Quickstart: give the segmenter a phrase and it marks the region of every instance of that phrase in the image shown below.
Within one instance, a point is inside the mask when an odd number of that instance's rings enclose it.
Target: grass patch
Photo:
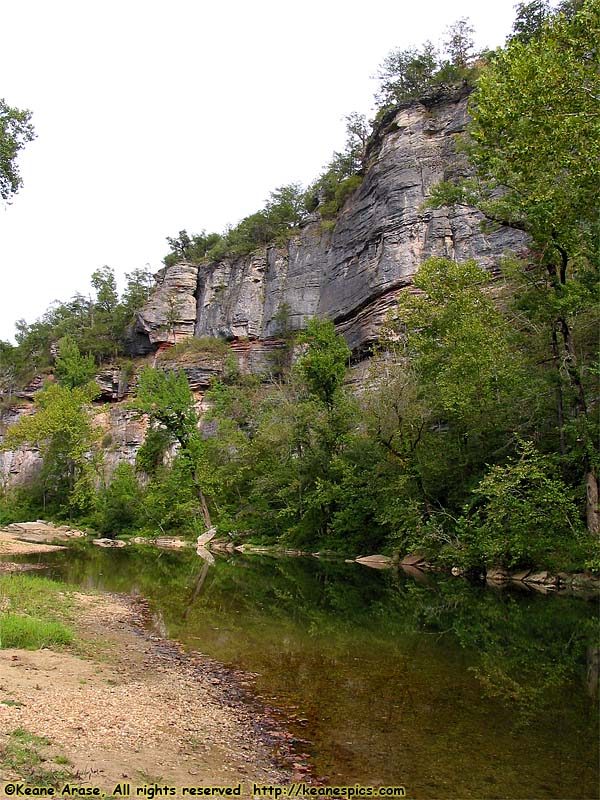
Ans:
[[[73,607],[72,600],[62,584],[43,578],[22,574],[0,576],[0,607],[3,612],[0,618],[0,648],[38,649],[44,647],[70,644],[74,638],[73,631],[64,624],[71,618]]]
[[[37,786],[42,785],[46,786],[51,785],[58,786],[74,777],[72,772],[61,767],[69,763],[67,758],[61,754],[55,754],[51,753],[52,742],[45,737],[39,737],[20,727],[7,734],[4,745],[0,749],[0,765],[4,769],[15,773],[27,784]]]
[[[73,631],[60,622],[46,620],[12,613],[0,616],[0,649],[13,648],[29,649],[33,650],[54,645],[63,645],[70,644],[74,637]]]
[[[64,584],[45,578],[22,573],[6,575],[0,575],[0,606],[2,610],[16,612],[49,619],[62,620],[71,614],[73,607],[73,602]]]
[[[168,361],[174,360],[183,355],[189,353],[200,353],[223,357],[230,351],[228,343],[222,339],[214,337],[190,337],[161,352],[160,359]]]

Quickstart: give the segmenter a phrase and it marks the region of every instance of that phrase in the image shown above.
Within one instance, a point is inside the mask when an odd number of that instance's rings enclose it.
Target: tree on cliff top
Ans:
[[[35,137],[34,129],[31,123],[31,112],[27,110],[21,110],[9,106],[4,99],[0,98],[0,197],[6,201],[10,201],[23,183],[16,162],[17,156],[19,152],[27,142],[32,141]]]
[[[385,108],[397,103],[419,98],[426,94],[432,87],[472,80],[475,74],[473,64],[476,59],[473,36],[474,29],[467,18],[461,18],[447,28],[442,53],[428,40],[420,48],[394,49],[386,56],[375,77],[380,80],[380,86],[375,98],[379,108]]]

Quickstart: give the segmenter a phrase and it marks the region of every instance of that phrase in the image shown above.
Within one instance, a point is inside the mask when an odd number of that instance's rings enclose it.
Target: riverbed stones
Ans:
[[[192,544],[176,537],[164,537],[159,537],[155,539],[155,543],[157,547],[161,548],[170,549],[179,549],[184,548]]]
[[[521,570],[510,574],[510,579],[513,581],[522,582],[530,575],[531,571],[530,569],[524,569],[526,570]]]
[[[368,556],[355,558],[356,563],[362,564],[362,565],[377,569],[383,569],[390,568],[392,564],[390,557],[380,554],[376,554]]]
[[[106,538],[100,538],[92,540],[94,545],[104,548],[121,548],[126,546],[126,543],[124,541]]]
[[[417,567],[420,565],[425,563],[425,556],[422,554],[416,553],[406,555],[402,558],[400,562],[401,566],[406,566]]]
[[[486,576],[487,581],[497,583],[501,583],[509,580],[509,573],[505,568],[501,567],[492,567],[487,569]]]
[[[62,546],[46,544],[38,542],[22,541],[13,533],[0,531],[0,556],[5,555],[22,555],[49,552],[66,549]]]
[[[85,533],[81,531],[65,525],[54,527],[53,523],[48,523],[44,521],[38,520],[34,522],[26,522],[12,523],[2,529],[2,532],[11,535],[24,541],[33,542],[50,542],[56,540],[65,540],[71,538],[78,538],[85,537]]]
[[[557,581],[556,577],[551,575],[548,571],[539,571],[541,572],[532,573],[527,576],[524,580],[524,582],[534,584],[540,584],[548,586],[552,585],[552,586],[556,585]]]

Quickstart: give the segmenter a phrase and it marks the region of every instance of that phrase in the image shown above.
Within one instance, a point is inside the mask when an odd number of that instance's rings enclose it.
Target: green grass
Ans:
[[[62,768],[70,762],[64,755],[52,752],[52,742],[45,737],[37,736],[24,729],[20,728],[8,733],[4,743],[0,750],[0,768],[16,773],[27,784],[37,786],[59,785],[66,781],[71,780],[74,776],[69,770]]]
[[[52,621],[11,613],[0,616],[0,649],[12,648],[37,649],[54,645],[63,645],[70,644],[74,637],[73,631],[60,622]]]
[[[62,618],[72,610],[73,604],[68,591],[64,584],[46,578],[20,573],[0,576],[0,605],[4,610],[17,611],[33,615],[37,614],[50,615],[54,618]]]
[[[161,360],[174,360],[187,353],[198,353],[209,354],[217,356],[223,356],[231,351],[227,342],[221,339],[213,337],[191,337],[191,338],[183,340],[166,350],[162,351],[160,356]]]
[[[0,576],[0,607],[3,612],[0,616],[0,648],[38,649],[44,647],[70,644],[74,638],[73,632],[65,623],[70,617],[73,607],[72,600],[62,584],[40,577],[21,574]]]

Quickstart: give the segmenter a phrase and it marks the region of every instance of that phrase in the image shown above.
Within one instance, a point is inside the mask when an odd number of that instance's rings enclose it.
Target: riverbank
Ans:
[[[0,556],[15,555],[27,555],[39,553],[51,552],[65,549],[64,546],[46,544],[39,542],[23,541],[15,534],[2,530],[0,533]]]
[[[226,556],[239,553],[277,558],[296,557],[309,557],[329,559],[340,559],[376,570],[398,568],[418,581],[424,579],[426,572],[443,573],[457,577],[467,577],[472,580],[485,581],[487,585],[497,589],[511,585],[521,589],[543,594],[559,594],[589,599],[600,597],[600,577],[587,570],[580,572],[554,572],[541,568],[516,568],[510,571],[501,567],[482,568],[467,575],[464,570],[439,563],[420,552],[391,556],[380,554],[359,555],[349,559],[333,551],[312,552],[272,545],[268,546],[245,543],[237,546],[226,540],[214,539],[208,544],[209,550]],[[0,529],[0,556],[15,555],[27,555],[65,549],[63,545],[54,543],[93,536],[66,525],[55,526],[52,522],[38,521],[14,523]],[[197,543],[174,537],[162,536],[157,538],[141,537],[130,537],[119,539],[101,538],[97,536],[90,541],[103,548],[124,547],[128,545],[147,545],[169,550],[195,547]],[[20,571],[32,567],[4,564],[0,563],[0,572]],[[212,555],[203,546],[196,551],[202,558],[212,563]]]
[[[110,796],[118,783],[129,782],[132,786],[153,783],[175,787],[242,784],[248,794],[253,781],[283,785],[299,775],[282,765],[293,758],[285,747],[276,752],[275,743],[289,740],[284,731],[256,707],[243,701],[241,681],[234,674],[202,656],[184,655],[174,644],[153,636],[144,629],[144,606],[122,597],[74,594],[70,623],[76,630],[76,644],[64,650],[0,650],[0,781],[27,780],[27,763],[20,768],[9,756],[14,748],[14,737],[24,731],[31,742],[38,742],[37,758],[46,759],[50,775],[66,775],[77,785],[98,786]]]

